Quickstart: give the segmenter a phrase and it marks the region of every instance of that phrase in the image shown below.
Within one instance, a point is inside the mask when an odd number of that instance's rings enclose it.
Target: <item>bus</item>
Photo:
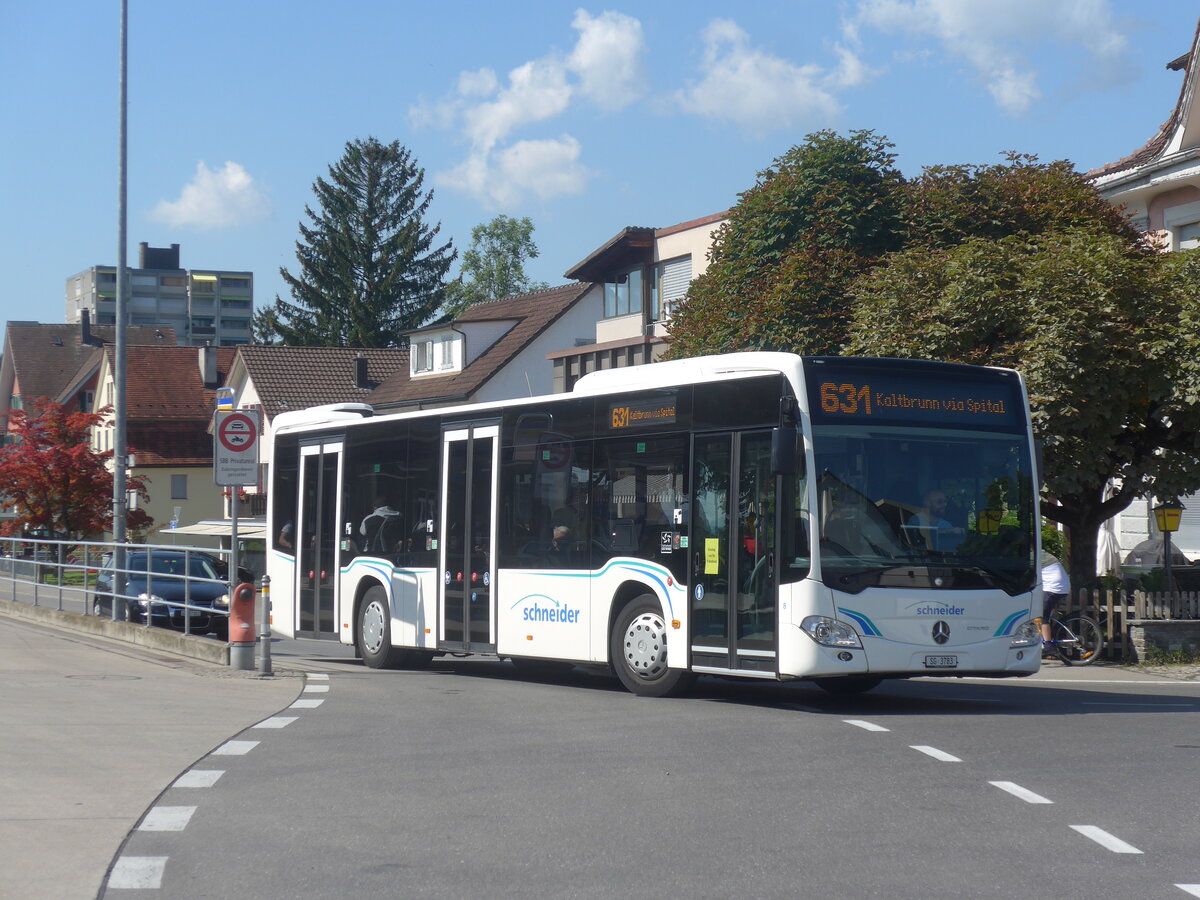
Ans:
[[[627,689],[645,697],[680,694],[700,674],[814,682],[832,693],[858,693],[889,679],[917,676],[1025,676],[1040,667],[1039,516],[1034,446],[1025,387],[1015,371],[936,362],[747,352],[663,362],[587,374],[566,394],[380,415],[359,403],[280,413],[273,424],[268,515],[273,628],[284,635],[341,641],[371,667],[424,667],[438,655],[490,654],[542,673],[578,666],[610,667]]]

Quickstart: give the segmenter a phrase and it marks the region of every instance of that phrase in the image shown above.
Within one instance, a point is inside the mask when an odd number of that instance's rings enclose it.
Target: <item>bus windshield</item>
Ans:
[[[1012,595],[1032,590],[1035,582],[1034,554],[1033,474],[1026,436],[1015,432],[848,424],[813,427],[818,499],[819,555],[823,582],[837,591],[857,593],[869,587],[941,590],[999,588]]]

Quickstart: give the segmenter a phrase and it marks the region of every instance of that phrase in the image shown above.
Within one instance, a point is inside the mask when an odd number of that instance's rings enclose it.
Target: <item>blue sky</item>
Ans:
[[[443,2],[210,0],[205,3],[129,0],[129,265],[137,265],[137,243],[180,244],[183,267],[252,270],[259,305],[284,292],[279,266],[296,270],[294,246],[314,179],[338,159],[347,141],[371,135],[409,147],[435,193],[428,216],[460,250],[468,247],[471,228],[499,214],[531,217],[541,255],[528,266],[532,278],[560,285],[563,273],[626,225],[663,227],[727,209],[771,161],[816,129],[871,129],[891,140],[906,175],[932,164],[997,162],[1010,149],[1093,168],[1127,155],[1153,136],[1175,105],[1183,75],[1163,66],[1189,49],[1200,11],[1194,0],[1139,3],[1111,0],[760,0],[739,4],[680,0],[600,5],[552,2]],[[119,2],[46,0],[0,4],[0,209],[0,320],[63,321],[65,279],[91,265],[115,263],[117,244],[117,94]]]

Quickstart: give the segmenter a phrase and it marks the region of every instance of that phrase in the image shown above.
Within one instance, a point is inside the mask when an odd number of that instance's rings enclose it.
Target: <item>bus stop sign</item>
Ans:
[[[258,484],[258,453],[259,421],[257,411],[235,410],[225,411],[217,410],[214,431],[214,463],[215,483],[220,486],[237,486]]]

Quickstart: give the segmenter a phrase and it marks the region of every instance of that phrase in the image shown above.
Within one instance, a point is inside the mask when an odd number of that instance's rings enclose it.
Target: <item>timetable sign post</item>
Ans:
[[[258,484],[258,468],[259,415],[257,410],[218,410],[215,417],[214,438],[214,463],[215,483],[219,486],[241,486]]]

